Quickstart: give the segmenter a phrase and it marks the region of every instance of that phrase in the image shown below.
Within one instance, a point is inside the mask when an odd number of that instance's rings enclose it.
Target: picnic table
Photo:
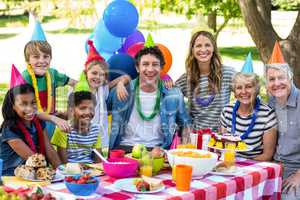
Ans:
[[[100,183],[96,193],[90,196],[80,198],[92,200],[107,200],[114,199],[118,200],[137,199],[152,199],[185,200],[201,199],[202,200],[227,199],[225,200],[236,199],[280,199],[282,179],[282,169],[279,164],[268,162],[260,162],[244,159],[238,159],[236,163],[237,166],[241,167],[243,173],[235,176],[229,176],[208,174],[201,178],[197,178],[192,180],[190,192],[181,192],[176,190],[175,184],[172,180],[170,169],[163,171],[155,177],[162,179],[166,187],[166,189],[160,192],[153,194],[136,194],[120,190],[113,184],[117,179],[106,176],[99,177]],[[63,182],[44,186],[44,189],[50,192],[58,195],[63,199],[74,199],[78,198],[68,192]]]

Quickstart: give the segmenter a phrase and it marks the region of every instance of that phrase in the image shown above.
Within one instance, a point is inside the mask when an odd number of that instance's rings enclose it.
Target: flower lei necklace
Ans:
[[[38,111],[40,112],[44,112],[43,108],[42,108],[40,100],[39,93],[36,76],[35,75],[33,70],[30,64],[28,64],[27,67],[28,72],[31,78],[35,94],[35,97]],[[49,72],[47,69],[46,73],[47,91],[47,108],[45,112],[48,114],[50,113],[52,105],[52,99],[51,94],[52,90],[51,77]]]
[[[246,139],[252,130],[255,124],[256,119],[260,104],[260,99],[258,98],[256,98],[255,103],[254,113],[253,113],[251,118],[252,118],[249,126],[245,133],[239,137],[243,140]],[[234,136],[235,135],[236,127],[236,119],[237,111],[239,107],[240,103],[241,102],[237,101],[236,102],[233,109],[232,120],[232,128],[231,132]]]
[[[152,113],[148,116],[144,116],[146,115],[142,112],[141,108],[140,95],[139,79],[138,77],[135,83],[134,90],[135,88],[135,99],[137,107],[137,110],[141,118],[145,121],[149,121],[153,119],[159,111],[160,105],[160,96],[162,84],[163,83],[159,80],[158,86],[156,94],[155,104]]]
[[[38,152],[43,154],[44,156],[45,154],[45,146],[43,132],[42,127],[40,123],[36,117],[34,117],[33,122],[37,131],[39,147]],[[31,150],[35,153],[37,153],[37,150],[35,145],[29,132],[26,128],[22,120],[18,120],[17,125],[17,126],[21,131],[24,135],[26,143],[28,144]]]

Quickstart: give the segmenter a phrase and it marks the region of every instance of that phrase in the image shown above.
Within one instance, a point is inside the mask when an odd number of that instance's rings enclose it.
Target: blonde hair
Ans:
[[[52,49],[50,45],[47,41],[30,41],[25,45],[24,52],[25,60],[28,64],[30,55],[34,55],[40,53],[37,51],[40,51],[46,54],[50,55],[51,59],[52,57]]]
[[[232,81],[232,87],[233,93],[238,85],[240,84],[244,84],[248,81],[250,81],[256,89],[256,95],[258,95],[260,90],[260,83],[259,78],[256,74],[252,73],[247,74],[240,72],[239,72],[235,74]]]
[[[98,65],[99,65],[102,70],[104,71],[105,75],[105,84],[109,83],[108,82],[108,66],[106,62],[103,62],[98,60],[94,60],[90,62],[86,65],[86,69],[84,71],[87,76],[87,71],[91,69],[93,66]]]
[[[209,90],[215,92],[220,92],[221,88],[222,71],[222,67],[221,58],[219,54],[216,42],[213,36],[210,32],[204,31],[198,31],[192,35],[190,42],[188,55],[185,62],[186,71],[187,75],[188,93],[192,94],[192,88],[198,88],[198,83],[201,73],[199,69],[197,61],[193,54],[193,48],[195,44],[196,39],[201,35],[208,38],[211,42],[213,46],[214,49],[210,64],[210,73],[208,76],[209,86]],[[200,87],[198,92],[199,94],[200,92]]]

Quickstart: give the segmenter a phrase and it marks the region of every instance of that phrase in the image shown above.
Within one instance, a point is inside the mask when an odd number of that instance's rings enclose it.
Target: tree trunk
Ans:
[[[213,11],[208,14],[207,23],[208,27],[214,31],[215,34],[217,30],[217,15],[216,11]]]
[[[300,88],[300,23],[300,11],[298,14],[296,21],[292,30],[289,36],[285,39],[280,38],[275,31],[271,23],[271,0],[239,0],[240,9],[246,25],[249,32],[260,53],[260,57],[264,63],[267,63],[271,55],[275,41],[278,40],[280,43],[281,48],[286,62],[290,65],[294,72],[294,81],[297,87]]]

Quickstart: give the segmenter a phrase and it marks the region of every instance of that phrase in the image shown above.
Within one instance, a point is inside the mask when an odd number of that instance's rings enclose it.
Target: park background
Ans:
[[[83,68],[86,57],[85,44],[89,36],[93,31],[96,24],[102,17],[103,11],[111,1],[105,0],[48,0],[32,1],[10,0],[0,0],[0,106],[7,90],[10,77],[11,64],[15,64],[21,72],[26,68],[23,52],[25,44],[30,40],[33,29],[34,20],[29,13],[35,14],[41,22],[46,35],[47,41],[52,45],[53,55],[51,66],[77,80]],[[169,74],[175,81],[185,70],[185,58],[187,54],[190,38],[193,31],[202,29],[214,32],[217,36],[218,45],[224,65],[233,66],[238,72],[242,67],[245,59],[249,51],[252,51],[254,71],[263,78],[263,70],[265,53],[260,53],[246,26],[245,17],[241,12],[240,6],[247,5],[248,0],[224,0],[220,1],[198,0],[131,0],[138,10],[139,14],[138,29],[146,36],[151,33],[155,42],[165,45],[172,52],[173,62]],[[277,35],[276,39],[287,40],[292,29],[299,32],[300,26],[295,28],[295,22],[299,21],[299,10],[300,0],[252,0],[257,4],[264,3],[269,6],[271,13],[270,21]],[[66,94],[69,88],[65,87],[58,90],[58,104],[60,110],[66,106]],[[269,34],[268,30],[258,30],[263,34]],[[300,34],[295,41],[300,43]],[[284,55],[288,55],[289,51],[284,51]],[[261,92],[265,95],[265,91]]]

